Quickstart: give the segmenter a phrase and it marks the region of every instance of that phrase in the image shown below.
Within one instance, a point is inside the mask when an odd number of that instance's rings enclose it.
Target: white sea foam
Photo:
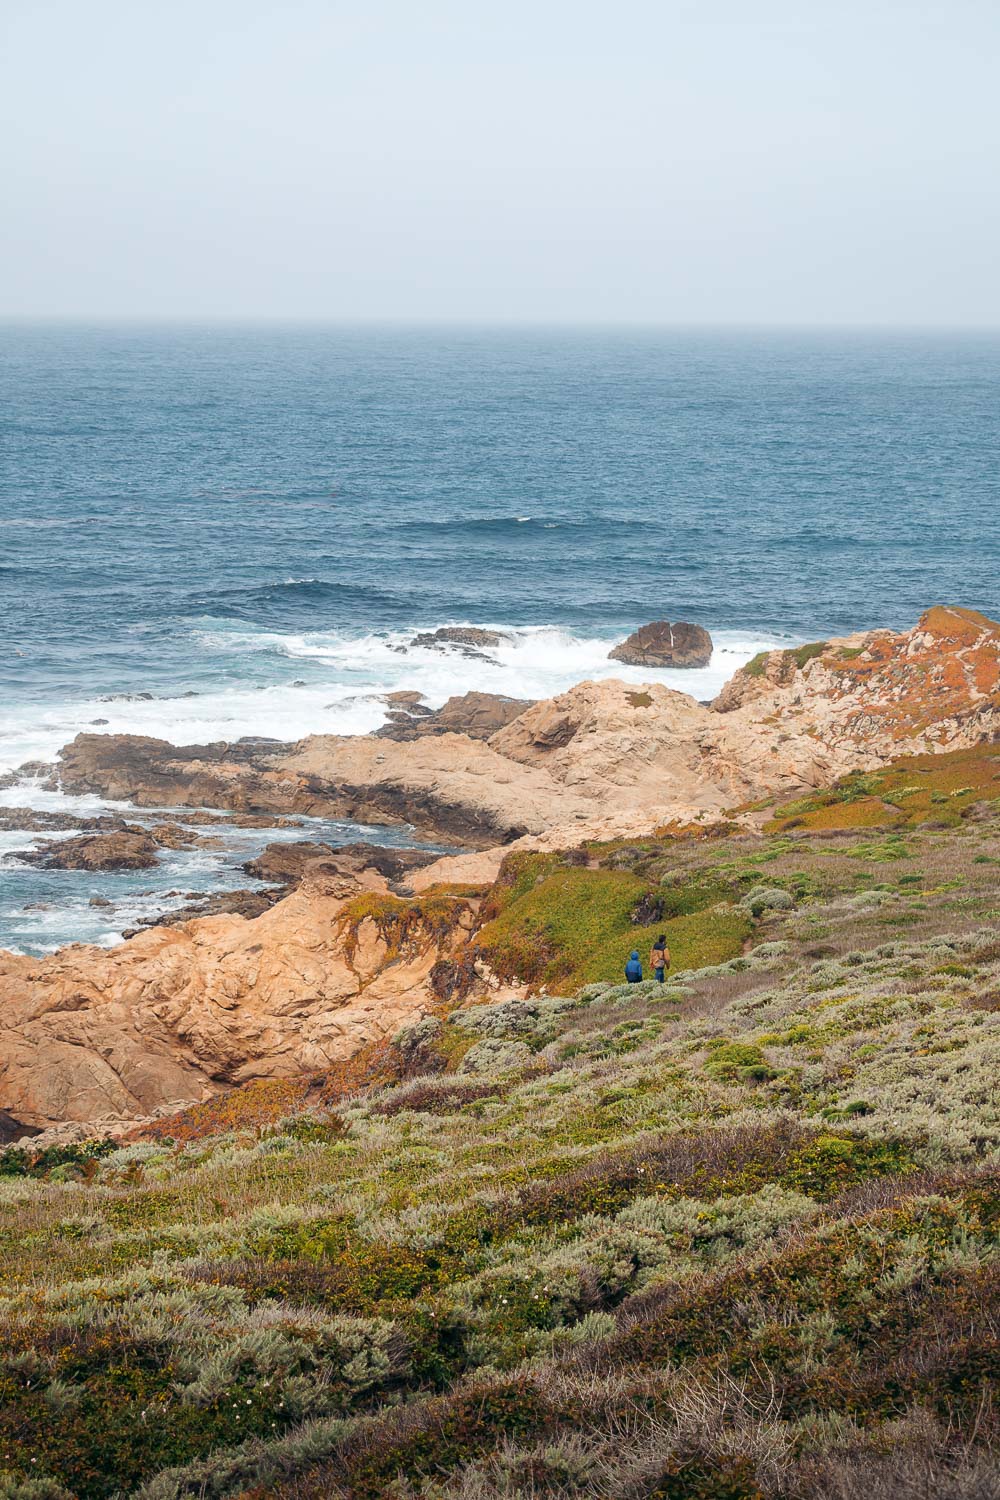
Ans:
[[[232,679],[232,662],[268,656],[267,675],[276,679],[269,686],[226,685],[200,695],[111,701],[81,699],[39,709],[22,707],[7,712],[0,734],[0,773],[32,760],[53,761],[58,750],[80,732],[148,735],[179,744],[231,740],[247,735],[292,740],[314,733],[361,734],[375,730],[386,718],[385,693],[403,688],[418,690],[434,708],[452,695],[477,690],[535,699],[562,692],[581,680],[616,677],[636,684],[654,680],[703,700],[714,696],[733,673],[759,650],[787,642],[735,632],[719,632],[710,666],[694,670],[654,670],[624,666],[608,660],[608,651],[618,637],[580,636],[551,626],[506,631],[502,644],[484,654],[468,655],[459,650],[409,647],[414,631],[350,635],[334,632],[285,633],[254,630],[198,630],[191,645],[201,665],[214,655],[226,660],[228,681]],[[71,811],[96,812],[107,805],[96,799],[73,799],[71,805],[33,780],[4,791],[0,800],[35,807],[62,806]]]
[[[720,631],[710,667],[693,671],[629,668],[608,660],[608,650],[620,636],[580,636],[558,628],[486,626],[504,634],[501,644],[483,654],[409,646],[415,631],[353,635],[329,631],[294,633],[218,627],[196,629],[191,638],[192,677],[221,684],[211,692],[149,699],[79,699],[43,708],[9,707],[0,726],[0,773],[31,761],[53,762],[59,749],[81,731],[150,735],[177,744],[232,740],[247,735],[292,740],[314,733],[361,734],[375,730],[386,718],[385,693],[404,688],[419,691],[434,708],[453,695],[475,689],[529,699],[552,696],[585,679],[617,677],[636,684],[654,680],[703,700],[714,696],[726,680],[757,651],[785,641]],[[0,944],[16,952],[46,954],[73,940],[111,946],[146,917],[183,905],[190,893],[253,885],[241,864],[270,840],[305,836],[341,842],[362,838],[406,843],[407,830],[372,830],[346,824],[318,823],[307,830],[243,830],[220,825],[208,830],[221,843],[165,853],[154,870],[94,877],[83,872],[44,872],[23,863],[18,854],[68,834],[0,833]],[[92,796],[69,796],[44,788],[44,776],[28,775],[0,791],[0,804],[90,816],[110,812],[145,820],[156,812]],[[89,905],[96,890],[112,901],[111,908]]]

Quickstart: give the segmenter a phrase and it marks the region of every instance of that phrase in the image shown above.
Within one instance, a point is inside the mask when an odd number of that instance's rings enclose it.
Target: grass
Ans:
[[[752,928],[748,917],[735,907],[720,907],[720,889],[700,883],[659,893],[640,876],[627,871],[562,866],[554,856],[519,856],[514,870],[508,872],[502,900],[488,908],[497,913],[479,929],[475,947],[502,979],[526,981],[534,986],[572,990],[590,982],[620,976],[631,949],[638,948],[645,962],[653,941],[661,932],[666,935],[675,969],[725,961],[738,955]],[[653,912],[652,920],[644,920],[644,905]]]
[[[977,813],[945,827],[864,823],[859,839],[783,823],[804,810],[775,809],[775,833],[593,845],[581,853],[511,856],[479,909],[478,954],[526,982],[524,998],[469,1005],[450,989],[433,1016],[319,1075],[251,1084],[115,1142],[0,1154],[0,1497],[4,1500],[173,1500],[227,1496],[258,1500],[512,1500],[516,1496],[770,1500],[885,1500],[907,1493],[993,1500],[1000,1436],[993,1396],[998,1365],[1000,960],[996,887],[1000,818],[983,794],[993,751],[849,779],[822,808],[885,804],[924,774]],[[442,902],[476,899],[448,891],[419,906],[365,899],[349,920],[373,921],[401,945],[412,922],[448,921]],[[669,931],[675,961],[667,984],[619,985],[622,958],[654,929]]]
[[[908,757],[880,771],[847,776],[831,789],[783,806],[766,825],[766,831],[775,833],[797,828],[817,831],[877,827],[918,827],[927,822],[956,827],[979,807],[1000,802],[1000,746],[986,744],[940,756]]]

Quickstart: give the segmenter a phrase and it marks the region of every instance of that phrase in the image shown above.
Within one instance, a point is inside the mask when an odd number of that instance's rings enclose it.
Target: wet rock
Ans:
[[[336,847],[310,840],[291,843],[278,842],[267,845],[260,855],[242,865],[247,873],[258,879],[290,885],[298,883],[307,872],[326,875],[354,875],[366,870],[373,870],[391,883],[402,881],[410,873],[440,858],[438,851],[387,847],[362,842]]]
[[[378,737],[400,741],[415,739],[427,735],[461,733],[475,739],[486,740],[533,705],[531,701],[494,694],[471,691],[451,698],[438,711],[418,710],[415,718],[412,711],[397,711],[390,715],[390,721],[376,732]]]
[[[711,637],[703,627],[685,622],[656,621],[643,626],[609,652],[609,659],[640,667],[661,668],[699,668],[709,665],[713,648]]]
[[[416,712],[422,711],[427,712],[431,711],[423,702],[424,695],[416,690],[395,690],[385,695],[385,701],[392,706],[409,708]]]
[[[224,915],[241,917],[250,921],[265,912],[284,896],[284,890],[241,890],[197,895],[182,907],[171,911],[162,912],[141,921],[134,927],[124,930],[123,937],[127,939],[153,927],[174,927],[198,918]]]
[[[149,836],[158,847],[175,850],[200,844],[217,844],[217,840],[207,840],[177,823],[162,823],[149,829]]]
[[[475,627],[442,627],[432,632],[422,632],[412,638],[409,644],[411,648],[416,647],[443,650],[453,646],[470,655],[479,655],[485,650],[497,647],[510,637],[501,632]]]
[[[125,827],[123,820],[113,816],[81,817],[65,812],[46,812],[24,807],[0,807],[0,832],[41,832],[78,830],[89,831],[117,830]]]
[[[93,871],[136,870],[152,868],[157,864],[158,845],[150,835],[139,830],[80,835],[19,856],[24,861],[46,869],[88,870]]]
[[[297,883],[302,877],[307,867],[322,863],[325,870],[335,871],[333,865],[328,863],[335,852],[328,844],[316,841],[302,840],[293,842],[276,842],[268,844],[259,855],[243,864],[242,868],[254,878],[274,883],[287,884]]]

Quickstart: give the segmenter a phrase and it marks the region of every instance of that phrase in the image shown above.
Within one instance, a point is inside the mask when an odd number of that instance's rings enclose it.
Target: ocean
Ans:
[[[655,675],[704,699],[757,650],[877,625],[906,626],[931,602],[955,602],[996,614],[1000,552],[1000,335],[942,334],[241,327],[47,326],[0,328],[0,774],[54,753],[82,729],[151,734],[179,743],[255,735],[368,732],[383,720],[386,689],[419,688],[433,705],[469,687],[539,698],[593,675],[650,676],[606,661],[609,647],[642,622],[664,617],[708,626],[718,647],[708,669]],[[129,921],[183,898],[165,891],[247,885],[238,862],[269,836],[240,834],[153,873],[95,879],[26,869],[17,856],[35,837],[0,834],[0,945],[39,954],[76,938],[114,944]],[[414,632],[450,623],[504,626],[513,637],[486,660],[407,647]],[[0,803],[96,810],[96,799],[61,799],[28,776],[0,793]],[[308,836],[405,838],[407,832],[332,825]],[[111,910],[89,905],[110,886]]]

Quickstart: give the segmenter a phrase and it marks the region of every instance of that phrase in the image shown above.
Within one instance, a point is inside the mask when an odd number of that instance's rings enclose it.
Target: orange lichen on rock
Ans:
[[[874,765],[891,759],[894,744],[909,744],[916,750],[938,748],[956,749],[1000,735],[1000,624],[975,611],[937,605],[923,614],[913,630],[898,634],[884,629],[827,644],[798,663],[794,652],[774,653],[737,673],[713,706],[746,735],[772,723],[786,734],[810,734],[821,741],[834,763],[842,749]]]

